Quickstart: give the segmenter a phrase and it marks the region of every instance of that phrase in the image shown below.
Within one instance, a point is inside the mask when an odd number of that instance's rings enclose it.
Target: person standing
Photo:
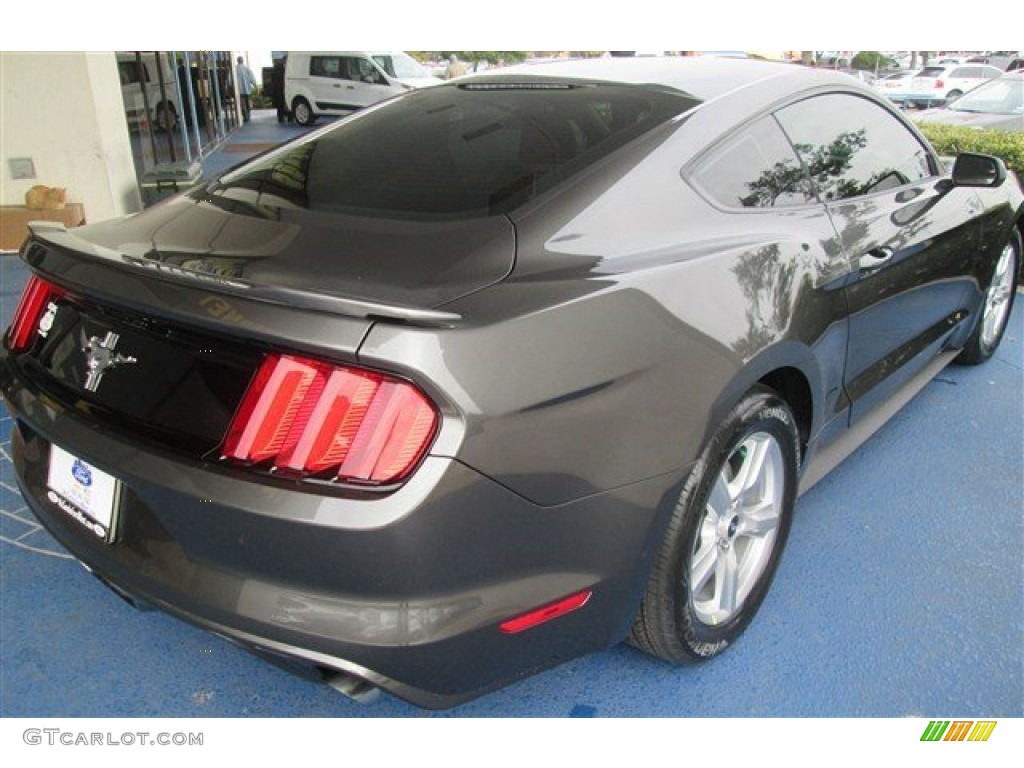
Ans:
[[[251,113],[251,98],[256,82],[253,74],[249,67],[244,63],[243,57],[240,54],[237,58],[236,71],[236,82],[238,91],[242,101],[242,107],[244,122],[249,122]]]
[[[444,79],[449,80],[466,75],[467,73],[467,68],[465,64],[459,60],[456,54],[452,53],[450,56],[450,60],[445,72]]]
[[[285,100],[285,81],[286,59],[282,57],[273,60],[273,66],[272,85],[271,92],[273,104],[276,110],[278,123],[292,122],[292,116]]]

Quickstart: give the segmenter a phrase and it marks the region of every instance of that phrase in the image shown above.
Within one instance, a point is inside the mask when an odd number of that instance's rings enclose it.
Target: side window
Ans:
[[[341,61],[338,57],[324,56],[312,56],[310,59],[310,75],[315,76],[335,78],[339,78],[343,77],[341,70]]]
[[[979,68],[973,67],[959,67],[951,70],[949,77],[952,79],[958,79],[980,77],[980,72]]]
[[[359,57],[343,57],[342,76],[352,81],[386,85],[387,83],[376,68],[369,60]]]
[[[929,153],[913,134],[895,117],[883,108],[867,99],[850,94],[829,94],[807,99],[780,110],[776,116],[804,162],[820,197],[826,201],[842,200],[915,183],[934,175]]]
[[[760,120],[729,139],[702,161],[692,178],[713,200],[726,207],[763,208],[793,206],[816,202],[804,169],[789,143],[773,118],[769,117]]]

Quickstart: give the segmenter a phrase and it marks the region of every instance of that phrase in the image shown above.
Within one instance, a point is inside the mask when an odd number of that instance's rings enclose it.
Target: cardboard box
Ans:
[[[24,206],[0,206],[0,250],[17,250],[28,235],[27,222],[41,220],[63,222],[68,229],[85,223],[84,206],[80,203],[67,203],[64,209],[54,210],[31,210]]]

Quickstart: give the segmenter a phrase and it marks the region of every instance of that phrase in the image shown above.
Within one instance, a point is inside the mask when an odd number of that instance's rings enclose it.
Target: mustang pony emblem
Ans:
[[[86,339],[84,329],[81,333],[82,344],[81,349],[86,355],[87,375],[83,387],[90,392],[96,392],[105,372],[117,366],[137,363],[136,357],[113,353],[120,336],[113,332],[108,332],[105,337],[92,336]]]

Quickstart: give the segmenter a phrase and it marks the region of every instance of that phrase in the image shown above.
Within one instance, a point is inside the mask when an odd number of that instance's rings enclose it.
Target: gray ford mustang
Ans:
[[[508,69],[408,93],[271,151],[196,190],[124,219],[74,229],[38,223],[20,253],[34,273],[3,344],[0,385],[16,424],[12,440],[17,479],[31,509],[55,537],[116,592],[135,604],[155,606],[358,696],[377,687],[428,708],[449,706],[554,664],[625,640],[672,663],[714,657],[742,634],[768,590],[785,544],[797,496],[849,453],[948,362],[980,363],[993,353],[1005,329],[1020,261],[1024,195],[996,158],[962,154],[949,175],[918,131],[882,99],[845,76],[781,64],[723,59],[616,59]]]

